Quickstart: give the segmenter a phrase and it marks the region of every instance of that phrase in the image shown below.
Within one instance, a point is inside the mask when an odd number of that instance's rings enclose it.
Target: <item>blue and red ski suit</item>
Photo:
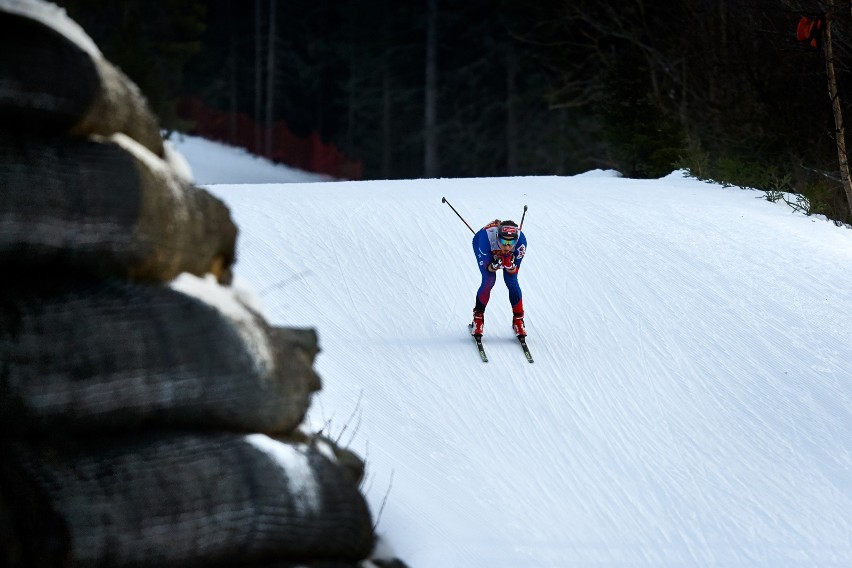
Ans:
[[[475,311],[484,312],[490,298],[491,291],[496,282],[496,273],[487,270],[495,256],[503,256],[497,241],[499,222],[495,221],[480,229],[474,236],[472,242],[473,249],[481,275],[481,283],[476,295]],[[509,292],[509,298],[514,315],[523,316],[523,309],[522,292],[518,280],[518,271],[526,252],[527,241],[523,232],[519,232],[519,237],[513,250],[509,255],[513,256],[515,269],[511,271],[503,269],[503,278]],[[511,262],[503,261],[507,265],[511,265]]]

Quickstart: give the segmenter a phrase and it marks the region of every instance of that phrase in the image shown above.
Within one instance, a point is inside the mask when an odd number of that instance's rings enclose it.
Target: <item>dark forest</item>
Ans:
[[[838,108],[848,118],[852,96],[852,5],[814,0],[781,0],[664,2],[648,0],[542,0],[394,1],[268,0],[122,0],[67,0],[59,2],[98,44],[102,51],[141,87],[166,131],[205,132],[206,126],[187,113],[188,100],[224,117],[215,137],[270,156],[277,122],[298,138],[316,137],[358,165],[357,179],[573,174],[596,168],[613,168],[630,177],[658,177],[680,167],[703,179],[807,196],[808,213],[823,213],[838,221],[852,221],[839,167],[836,120]],[[802,16],[830,25],[839,107],[833,111],[828,83],[824,35],[796,39]]]

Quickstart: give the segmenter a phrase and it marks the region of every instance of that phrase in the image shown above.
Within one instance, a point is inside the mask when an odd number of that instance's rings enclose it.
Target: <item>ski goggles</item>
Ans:
[[[512,238],[511,239],[499,238],[498,241],[501,246],[514,246],[516,242],[516,239]]]

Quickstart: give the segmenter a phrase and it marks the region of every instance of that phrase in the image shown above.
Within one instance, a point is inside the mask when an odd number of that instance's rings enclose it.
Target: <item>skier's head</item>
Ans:
[[[520,233],[518,226],[514,221],[508,220],[503,220],[498,227],[498,243],[503,253],[513,251]]]

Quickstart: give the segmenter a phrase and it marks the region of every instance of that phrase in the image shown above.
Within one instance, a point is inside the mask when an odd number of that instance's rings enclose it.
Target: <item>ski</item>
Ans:
[[[525,356],[529,363],[533,363],[534,361],[531,354],[526,342],[526,336],[518,336],[517,338],[519,341],[525,355]]]
[[[481,360],[484,362],[489,362],[486,354],[482,343],[481,336],[472,335],[473,338],[477,346]],[[468,327],[469,333],[472,329],[472,324],[469,324]]]

